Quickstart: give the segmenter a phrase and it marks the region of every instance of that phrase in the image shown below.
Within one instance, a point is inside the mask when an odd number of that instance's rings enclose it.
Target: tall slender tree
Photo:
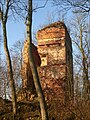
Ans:
[[[32,11],[33,13],[32,4],[32,0],[28,0],[28,13],[26,26],[27,28],[27,35],[28,45],[29,49],[28,47],[29,62],[30,64],[33,77],[36,90],[40,104],[41,112],[42,120],[48,120],[48,116],[47,112],[46,105],[43,92],[41,86],[39,79],[39,78],[36,66],[34,60],[32,52]]]
[[[85,98],[89,98],[90,91],[90,87],[88,86],[90,86],[89,77],[90,76],[89,73],[89,68],[90,70],[89,63],[89,57],[90,51],[89,44],[88,40],[89,41],[88,31],[87,27],[88,29],[88,22],[86,22],[87,17],[84,16],[86,15],[79,15],[81,14],[77,15],[74,21],[72,21],[72,27],[73,25],[72,29],[73,27],[72,31],[72,35],[71,35],[73,42],[77,49],[75,55],[74,59],[78,66],[77,65],[78,69],[78,71],[80,67],[80,72],[82,76],[83,84],[83,88],[84,96]]]
[[[13,114],[15,115],[17,111],[17,105],[16,94],[14,81],[13,76],[12,66],[11,61],[10,55],[8,47],[8,43],[6,42],[8,42],[7,35],[7,30],[6,26],[8,17],[9,7],[10,9],[11,0],[7,0],[9,1],[5,1],[5,3],[3,6],[2,1],[0,3],[1,7],[0,10],[1,8],[0,12],[0,16],[2,24],[3,36],[4,44],[4,48],[6,56],[7,63],[8,75],[9,77],[11,90],[12,94],[12,98],[13,110]],[[5,4],[6,4],[5,9],[4,6]]]
[[[14,81],[13,74],[12,64],[11,61],[10,54],[8,46],[7,31],[8,27],[7,29],[7,23],[9,16],[10,18],[12,14],[12,19],[13,17],[15,21],[19,15],[19,18],[26,18],[24,17],[27,10],[26,11],[27,7],[26,4],[27,4],[26,0],[14,0],[16,1],[12,0],[0,0],[0,18],[2,25],[3,32],[4,48],[6,56],[7,62],[7,66],[9,78],[10,80],[10,84],[12,95],[13,111],[13,112],[15,115],[17,110],[16,109],[17,107],[16,100],[17,102],[16,98],[16,94]]]

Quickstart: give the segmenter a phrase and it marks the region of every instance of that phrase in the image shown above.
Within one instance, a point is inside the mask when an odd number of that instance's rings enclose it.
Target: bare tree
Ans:
[[[32,11],[33,13],[32,9],[33,11],[32,6],[32,0],[28,0],[28,13],[26,26],[27,28],[27,38],[29,47],[28,52],[29,57],[29,61],[31,68],[31,69],[33,76],[35,86],[37,94],[39,99],[41,111],[42,120],[48,120],[48,116],[46,108],[46,105],[43,92],[41,86],[39,79],[39,78],[36,66],[34,60],[32,53]]]
[[[56,6],[62,6],[60,7],[66,10],[66,11],[72,9],[74,13],[75,12],[82,12],[85,13],[83,12],[88,13],[90,12],[90,0],[62,0],[64,1],[60,0],[53,0],[53,4]]]
[[[14,84],[13,72],[11,60],[9,51],[8,47],[7,32],[7,28],[6,24],[7,26],[7,21],[9,17],[13,16],[14,19],[16,19],[18,15],[19,16],[24,18],[25,14],[27,10],[26,2],[27,4],[26,0],[16,0],[18,1],[10,0],[1,0],[0,3],[0,18],[2,25],[3,32],[4,48],[6,56],[7,62],[8,76],[9,74],[10,83],[12,94],[13,111],[14,114],[16,114],[17,109],[16,111],[17,106],[16,101],[17,101],[16,98],[15,83]]]
[[[3,8],[3,4],[1,4],[1,8],[2,6],[1,11],[1,13],[0,11],[1,15],[2,26],[3,32],[4,46],[4,48],[5,52],[7,61],[7,65],[8,73],[10,81],[10,83],[12,94],[12,99],[13,109],[13,113],[16,114],[17,108],[16,96],[15,87],[13,76],[12,66],[11,62],[10,55],[7,42],[8,41],[7,38],[7,30],[6,26],[8,15],[9,9],[11,2],[11,0],[9,0],[5,3],[6,5],[6,9]]]
[[[89,36],[87,35],[89,35],[88,31],[87,27],[88,29],[88,22],[85,21],[87,21],[85,15],[84,16],[79,14],[72,23],[72,29],[73,27],[72,32],[72,36],[71,34],[73,42],[76,48],[76,50],[74,56],[75,63],[77,64],[78,70],[80,72],[77,72],[82,74],[83,81],[83,85],[85,98],[89,98],[90,91],[90,87],[88,86],[90,86],[89,77],[89,68],[90,70],[89,63],[89,57],[90,51],[89,44],[88,39],[89,41]]]
[[[2,97],[4,99],[8,99],[9,98],[10,100],[9,96],[11,96],[10,93],[11,95],[10,88],[8,77],[6,64],[6,60],[4,58],[0,61],[2,61],[0,65],[0,97]]]
[[[15,43],[10,50],[11,54],[12,63],[13,69],[13,76],[15,81],[16,93],[17,93],[21,85],[21,80],[22,82],[21,75],[22,61],[22,52],[24,41],[22,40],[23,41],[19,40],[16,42]]]

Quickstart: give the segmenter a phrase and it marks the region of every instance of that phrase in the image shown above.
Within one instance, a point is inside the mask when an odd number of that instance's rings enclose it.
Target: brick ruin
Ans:
[[[37,96],[35,88],[32,74],[29,62],[28,53],[28,42],[29,41],[25,40],[24,45],[22,56],[23,59],[21,71],[22,83],[22,88],[19,92],[18,95],[18,99],[17,97],[18,101],[29,101],[33,99],[32,97],[33,97]],[[40,66],[41,62],[41,60],[37,50],[37,48],[33,43],[32,45],[32,49],[35,63],[37,67]]]
[[[73,67],[72,50],[72,45],[71,40],[66,27],[63,22],[55,22],[38,31],[37,35],[38,45],[38,52],[40,56],[41,60],[41,65],[39,69],[40,78],[41,84],[42,82],[43,90],[44,90],[47,97],[47,99],[56,98],[57,100],[57,98],[61,100],[65,100],[65,98],[69,96],[72,97],[73,95]]]
[[[63,22],[55,22],[43,28],[37,32],[37,36],[38,44],[37,49],[33,44],[33,53],[35,60],[35,62],[38,68],[38,71],[43,91],[45,95],[45,99],[48,100],[55,99],[59,99],[63,101],[69,97],[73,97],[73,91],[74,93],[73,86],[73,66],[72,49],[72,45],[70,37],[66,27]],[[26,98],[28,95],[27,100],[30,100],[32,94],[36,94],[35,91],[32,74],[30,68],[30,66],[28,62],[28,52],[27,54],[28,44],[26,40],[24,44],[23,57],[23,63],[21,72],[22,74],[22,88],[24,92],[20,92],[19,95],[18,100],[22,100]]]

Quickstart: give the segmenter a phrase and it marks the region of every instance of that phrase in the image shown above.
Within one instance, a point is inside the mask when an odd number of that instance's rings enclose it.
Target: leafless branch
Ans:
[[[90,5],[89,0],[78,1],[68,0],[63,0],[63,2],[60,0],[53,0],[54,2],[52,3],[56,6],[65,6],[67,8],[75,8],[77,9],[72,11],[75,13],[77,13],[82,12],[82,13],[86,12],[86,13],[90,12]]]
[[[8,0],[6,4],[6,10],[4,20],[5,24],[7,21],[9,9],[9,4],[11,1],[12,0]]]
[[[35,11],[38,9],[44,8],[46,5],[48,1],[49,0],[46,0],[46,1],[43,6],[40,6],[32,10]]]

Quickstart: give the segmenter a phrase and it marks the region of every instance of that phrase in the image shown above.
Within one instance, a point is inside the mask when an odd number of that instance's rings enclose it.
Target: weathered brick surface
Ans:
[[[44,28],[38,31],[37,36],[38,41],[42,42],[43,40],[44,39],[49,39],[56,38],[60,38],[61,36],[61,38],[65,36],[65,28],[64,24],[60,22],[57,22]],[[42,41],[40,41],[41,39]],[[53,42],[53,41],[52,40],[52,42]]]
[[[24,46],[22,55],[23,59],[23,63],[27,64],[28,62],[29,57],[28,56],[28,49],[29,45],[28,47],[28,41],[26,40],[25,39]],[[35,62],[36,65],[39,66],[40,66],[41,63],[40,58],[37,51],[37,47],[33,44],[32,45],[32,50]]]
[[[72,87],[73,86],[69,84],[71,80],[72,81],[73,81],[72,74],[72,51],[71,40],[68,34],[67,30],[65,26],[62,22],[57,22],[52,24],[51,24],[42,29],[37,32],[38,47],[38,51],[41,58],[41,67],[39,69],[39,73],[40,79],[44,93],[45,93],[46,99],[59,99],[64,101],[66,96],[67,97],[70,93],[71,95],[70,91]],[[73,85],[73,82],[72,83]]]
[[[21,72],[22,82],[22,89],[18,94],[18,101],[29,100],[31,99],[33,93],[34,97],[36,94],[34,83],[32,74],[29,62],[28,51],[28,46],[29,48],[28,43],[28,41],[26,40],[24,44],[23,53],[22,54],[23,60]],[[32,49],[35,63],[37,67],[40,66],[41,62],[41,60],[37,50],[37,48],[33,43],[32,45]]]

